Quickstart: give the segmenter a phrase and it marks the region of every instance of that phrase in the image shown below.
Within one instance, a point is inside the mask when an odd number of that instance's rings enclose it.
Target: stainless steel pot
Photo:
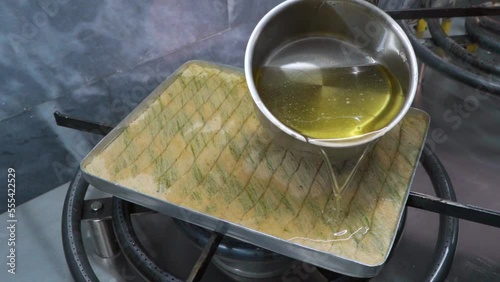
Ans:
[[[412,46],[404,32],[394,20],[384,12],[372,4],[358,0],[334,0],[330,1],[308,0],[289,0],[280,4],[263,17],[254,30],[247,45],[245,60],[245,72],[247,83],[255,105],[257,114],[261,122],[276,142],[290,149],[318,154],[320,147],[329,155],[334,155],[337,160],[346,159],[362,153],[368,145],[382,136],[400,122],[410,107],[415,95],[418,78],[417,62]],[[299,133],[283,124],[266,108],[256,88],[255,81],[258,69],[271,66],[291,62],[306,62],[319,68],[363,65],[376,62],[382,64],[394,74],[401,84],[406,98],[404,105],[396,117],[384,129],[365,135],[351,138],[332,140],[308,140]],[[318,37],[328,39],[323,42]]]

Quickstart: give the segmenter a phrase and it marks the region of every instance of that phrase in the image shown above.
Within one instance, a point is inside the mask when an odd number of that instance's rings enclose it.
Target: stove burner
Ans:
[[[77,281],[99,281],[91,267],[82,241],[80,223],[85,203],[84,199],[88,184],[82,177],[82,172],[78,171],[68,190],[63,213],[63,245],[69,268]],[[112,203],[112,220],[117,239],[123,253],[141,275],[152,281],[182,281],[157,266],[149,257],[136,236],[131,223],[130,216],[135,206],[114,197]],[[427,281],[444,281],[451,266],[458,238],[458,219],[441,214],[439,234],[435,254],[430,270],[425,276]],[[420,160],[428,173],[438,196],[448,199],[455,200],[455,196],[446,172],[437,158],[429,148],[425,147]],[[205,236],[193,236],[202,242],[206,242],[203,251],[186,281],[199,281],[211,260],[221,241],[224,236],[220,234],[195,227],[204,231],[194,233]],[[239,259],[244,258],[251,261],[276,256],[276,254],[233,239],[225,239],[235,241],[228,244],[222,244],[219,254],[225,254],[230,257]],[[316,269],[331,281],[360,281],[356,278],[352,278],[325,271],[321,269]],[[234,266],[231,271],[226,272],[232,277],[239,277],[238,281],[253,281],[257,278],[244,278],[234,273]],[[208,240],[206,234],[210,234]]]
[[[263,279],[281,276],[288,269],[290,269],[294,261],[290,258],[284,256],[278,255],[272,260],[262,261],[250,261],[234,260],[217,255],[215,255],[212,261],[213,261],[214,265],[226,275],[236,281],[241,282],[254,281],[257,279]]]
[[[284,274],[287,270],[294,268],[298,262],[290,258],[250,244],[228,237],[224,237],[218,247],[217,253],[214,255],[213,262],[215,266],[225,274],[236,281],[243,282],[251,281],[279,276]],[[201,249],[206,245],[212,232],[200,227],[180,220],[174,219],[174,221],[179,228],[195,245]],[[360,281],[363,279],[358,279],[352,278],[326,270],[318,268],[319,272],[330,281]],[[406,220],[406,210],[403,215],[402,221],[398,228],[395,242],[396,246],[402,234]]]
[[[223,273],[237,281],[250,281],[247,279],[261,279],[275,277],[282,275],[286,270],[290,268],[294,260],[290,258],[229,237],[224,237],[218,247],[217,253],[214,256],[213,261],[215,266],[220,269]],[[189,223],[175,219],[173,220],[180,229],[195,245],[201,249],[206,245],[210,236],[211,232],[205,229]]]

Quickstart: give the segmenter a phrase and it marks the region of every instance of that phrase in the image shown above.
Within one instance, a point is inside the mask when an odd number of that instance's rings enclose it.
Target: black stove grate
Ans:
[[[423,152],[421,162],[429,175],[439,198],[432,197],[421,194],[412,194],[408,203],[413,203],[415,207],[445,213],[440,216],[440,229],[434,258],[427,276],[429,281],[443,281],[446,277],[451,266],[455,251],[458,237],[458,217],[492,225],[499,222],[500,214],[493,211],[489,211],[462,205],[457,203],[451,183],[443,166],[431,150],[426,147]],[[71,183],[64,206],[63,227],[63,243],[68,264],[76,281],[98,281],[86,257],[81,236],[80,221],[84,212],[84,208],[89,206],[84,199],[85,194],[88,184],[81,176],[80,169]],[[116,235],[122,250],[143,276],[153,281],[182,281],[158,267],[147,255],[134,233],[130,220],[130,204],[118,199],[113,199],[112,219]],[[224,236],[212,231],[200,257],[192,269],[187,281],[199,281],[207,267]],[[67,117],[56,112],[55,117],[58,125],[79,129],[103,135],[111,131],[113,127]],[[360,279],[342,276],[326,272],[326,276],[338,277],[338,281],[358,281]]]

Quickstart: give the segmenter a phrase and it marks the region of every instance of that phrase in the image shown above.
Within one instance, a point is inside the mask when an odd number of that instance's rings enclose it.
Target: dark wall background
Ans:
[[[58,111],[80,118],[113,124],[118,122],[174,70],[188,60],[199,59],[242,67],[246,44],[250,34],[259,19],[281,0],[212,0],[208,1],[182,0],[119,1],[114,0],[40,0],[36,1],[0,1],[0,173],[2,183],[6,183],[7,168],[12,167],[17,171],[17,205],[22,203],[70,180],[80,161],[101,137],[56,126],[52,112]],[[6,210],[6,194],[0,193],[0,213]]]

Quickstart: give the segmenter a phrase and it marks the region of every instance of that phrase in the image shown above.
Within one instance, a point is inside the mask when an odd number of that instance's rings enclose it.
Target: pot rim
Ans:
[[[379,130],[370,132],[366,134],[354,137],[334,139],[316,139],[306,138],[301,134],[287,126],[280,121],[267,109],[259,95],[255,85],[254,74],[252,68],[252,64],[255,46],[260,35],[270,21],[288,7],[304,1],[305,0],[288,0],[278,5],[266,14],[259,22],[254,29],[249,39],[245,53],[244,66],[245,75],[248,87],[254,103],[264,116],[274,125],[280,130],[297,140],[319,146],[335,148],[359,146],[373,141],[379,138],[392,129],[402,120],[411,106],[413,100],[416,92],[418,79],[418,70],[416,57],[412,45],[405,33],[395,20],[382,10],[374,5],[362,0],[348,0],[350,2],[368,9],[372,11],[383,20],[388,22],[393,31],[398,37],[405,49],[404,55],[405,55],[410,67],[410,72],[409,84],[405,96],[405,102],[398,114],[387,126]],[[347,1],[331,0],[327,2],[345,2]]]

